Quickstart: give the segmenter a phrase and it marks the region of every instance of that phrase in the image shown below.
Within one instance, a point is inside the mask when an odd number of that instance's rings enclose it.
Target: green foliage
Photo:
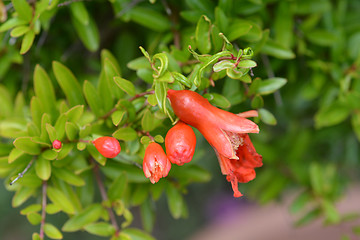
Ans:
[[[164,195],[170,213],[175,219],[188,217],[187,202],[183,195],[191,183],[210,181],[211,174],[197,163],[202,154],[195,156],[191,164],[179,167],[173,166],[168,177],[152,186],[144,176],[141,165],[146,146],[153,140],[163,145],[166,133],[177,119],[166,96],[168,89],[188,89],[200,93],[213,105],[232,112],[240,112],[252,109],[258,110],[259,116],[255,118],[261,129],[260,134],[253,139],[256,149],[264,157],[264,167],[258,171],[256,179],[247,185],[246,195],[262,203],[279,198],[288,187],[303,189],[293,203],[289,211],[302,214],[295,224],[300,226],[322,217],[327,224],[338,224],[343,220],[336,208],[336,201],[344,195],[344,190],[348,183],[358,179],[358,158],[360,135],[360,21],[359,17],[360,5],[357,1],[344,0],[303,1],[197,0],[175,1],[52,1],[0,0],[0,175],[7,189],[14,192],[12,207],[18,207],[31,202],[19,211],[33,225],[41,224],[42,233],[34,233],[32,239],[43,239],[45,235],[52,239],[63,239],[63,232],[83,231],[112,239],[148,240],[156,220],[154,205]],[[115,159],[107,159],[98,152],[91,142],[99,136],[113,136],[120,141],[122,151]],[[61,227],[48,222],[42,222],[43,214],[65,214],[67,218]],[[134,217],[133,208],[139,206],[144,231],[130,227]],[[60,140],[63,144],[60,150],[52,149],[53,140]]]

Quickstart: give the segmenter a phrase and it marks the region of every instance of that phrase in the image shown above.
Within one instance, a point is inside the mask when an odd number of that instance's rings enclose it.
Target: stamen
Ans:
[[[238,147],[243,145],[244,141],[243,137],[240,136],[240,134],[226,131],[224,131],[227,135],[228,136],[231,143],[232,147],[235,151],[239,148]]]

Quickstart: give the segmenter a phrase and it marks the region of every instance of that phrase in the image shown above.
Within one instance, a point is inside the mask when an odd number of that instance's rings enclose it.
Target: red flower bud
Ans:
[[[62,142],[58,140],[54,140],[52,144],[52,146],[53,148],[59,150],[57,149],[61,149],[62,145]]]
[[[168,157],[171,162],[180,166],[191,161],[195,150],[196,142],[196,137],[194,132],[190,126],[181,121],[179,121],[176,125],[169,130],[165,138],[165,142],[166,152]]]
[[[148,145],[148,146],[145,151],[145,156],[143,162],[143,170],[146,178],[149,178],[151,182],[153,184],[159,181],[161,177],[166,177],[168,174],[170,170],[171,166],[171,164],[165,153],[163,149],[158,143],[153,142]]]
[[[104,157],[109,158],[113,158],[117,156],[120,153],[121,149],[120,145],[118,140],[112,137],[108,137],[107,136],[103,137],[100,137],[95,140],[92,142],[95,146],[96,148]]]

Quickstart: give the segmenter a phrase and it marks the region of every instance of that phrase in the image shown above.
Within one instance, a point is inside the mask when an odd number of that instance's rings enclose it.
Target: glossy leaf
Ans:
[[[134,84],[127,80],[120,77],[114,77],[114,80],[117,86],[129,95],[132,96],[136,95],[135,94],[135,88]]]
[[[261,95],[265,95],[273,93],[279,89],[287,83],[287,80],[283,78],[270,78],[266,80],[263,80],[259,85],[256,91],[257,93]]]
[[[115,201],[113,200],[121,199],[123,196],[125,192],[127,185],[127,176],[125,172],[122,172],[112,183],[108,191],[108,195],[109,199]]]
[[[155,121],[154,117],[150,110],[147,109],[144,113],[144,114],[141,121],[141,125],[144,131],[152,131],[155,127],[156,129]]]
[[[32,141],[30,137],[20,137],[16,139],[15,140],[13,143],[16,148],[22,151],[31,155],[38,155],[40,152],[40,146]]]
[[[21,205],[26,201],[35,193],[36,189],[37,188],[21,187],[16,192],[13,198],[12,199],[12,207],[16,208],[17,207]]]
[[[169,29],[170,29],[170,23],[168,19],[163,15],[158,12],[153,10],[149,8],[139,7],[137,6],[132,8],[130,12],[129,12],[131,20],[132,20],[137,23],[157,32],[163,32]]]
[[[77,80],[73,74],[67,67],[62,64],[58,62],[54,61],[52,65],[53,66],[53,70],[58,83],[65,94],[70,106],[80,105],[84,105],[85,104],[84,99],[82,93],[81,87]]]
[[[70,6],[70,8],[71,12],[76,19],[83,25],[85,26],[89,24],[89,15],[85,6],[83,2],[74,2],[68,6]]]
[[[103,115],[104,113],[102,103],[102,101],[96,89],[89,81],[85,81],[83,85],[83,90],[85,98],[89,106],[96,116],[99,117]]]
[[[121,110],[118,110],[114,112],[111,116],[112,121],[115,126],[118,126],[122,120],[126,112]]]
[[[277,123],[276,119],[273,114],[269,111],[263,108],[261,108],[257,111],[259,112],[260,119],[265,123],[269,125],[276,125]]]
[[[54,89],[50,79],[45,71],[40,65],[36,65],[34,73],[34,87],[35,93],[38,98],[42,103],[44,107],[44,110],[52,116],[55,117],[57,116],[56,105],[56,99]]]
[[[264,45],[260,51],[271,56],[273,56],[280,59],[291,59],[295,58],[295,55],[291,50],[272,40],[268,40]]]
[[[103,209],[103,207],[99,204],[93,204],[88,207],[82,211],[78,213],[72,217],[67,221],[65,223],[62,228],[62,231],[67,232],[72,232],[77,231],[89,224],[96,222],[101,216]]]
[[[44,158],[40,157],[35,161],[35,170],[38,177],[43,180],[46,181],[50,178],[51,174],[51,166],[50,161]]]
[[[79,129],[77,125],[71,122],[66,122],[65,126],[65,130],[67,138],[71,141],[75,139],[79,132]]]
[[[113,136],[114,137],[120,140],[129,141],[133,140],[137,138],[137,134],[135,130],[133,128],[129,127],[124,127],[126,128],[120,128],[117,130],[112,134]]]
[[[53,225],[49,223],[45,223],[44,228],[44,232],[46,235],[48,237],[52,239],[63,239],[63,236],[61,232]]]
[[[12,0],[12,4],[14,8],[18,14],[19,18],[24,20],[25,21],[30,22],[32,18],[33,12],[32,14],[32,9],[26,0]]]
[[[211,45],[210,32],[211,23],[210,19],[203,15],[199,20],[196,27],[195,37],[197,46],[200,52],[203,54],[209,53],[211,49]]]
[[[58,189],[54,187],[48,186],[47,191],[47,195],[48,197],[51,201],[53,203],[60,207],[64,212],[70,214],[74,214],[75,212],[75,208],[73,204],[63,192]]]
[[[232,22],[232,23],[229,27],[229,33],[227,36],[229,40],[229,41],[233,41],[247,34],[250,30],[253,27],[251,23],[247,21],[238,19]]]
[[[85,226],[84,229],[88,232],[95,235],[99,236],[108,237],[115,233],[115,228],[110,223],[104,222],[100,222],[96,223],[93,223]]]
[[[35,32],[32,30],[29,31],[25,34],[23,39],[22,42],[20,52],[20,54],[26,54],[24,53],[28,52],[32,45],[35,38]]]
[[[58,178],[71,185],[76,186],[83,186],[85,185],[85,181],[79,176],[77,175],[73,172],[65,168],[54,168],[53,170],[53,174]]]
[[[181,217],[184,201],[180,193],[172,184],[168,184],[166,188],[167,201],[170,212],[173,217],[173,218],[177,219]]]
[[[72,17],[72,21],[78,35],[85,46],[88,50],[93,52],[97,50],[98,50],[100,42],[100,38],[98,29],[96,24],[92,17],[89,14],[88,22],[89,23],[85,25],[81,22],[74,16]]]

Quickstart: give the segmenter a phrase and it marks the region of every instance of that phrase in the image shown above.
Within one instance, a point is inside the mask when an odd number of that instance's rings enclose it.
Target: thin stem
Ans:
[[[268,56],[264,54],[261,55],[262,59],[262,60],[265,66],[265,68],[267,72],[268,77],[271,78],[275,77],[274,73],[271,66]],[[282,98],[279,91],[277,90],[274,94],[275,101],[277,105],[281,106],[283,105]]]
[[[108,201],[108,196],[101,178],[99,170],[99,166],[92,160],[94,163],[95,164],[93,170],[100,192],[101,196],[103,201]],[[115,235],[118,236],[120,229],[116,220],[115,214],[114,213],[111,208],[107,207],[106,208],[108,213],[112,224],[115,229],[116,232]]]
[[[179,16],[177,10],[175,13],[174,9],[172,9],[166,0],[162,0],[162,4],[163,4],[166,11],[172,23],[171,30],[174,36],[174,44],[177,49],[179,49],[181,48],[180,37],[180,33],[177,28],[177,27],[179,20]]]
[[[47,200],[46,196],[47,192],[47,182],[45,181],[43,181],[42,188],[42,212],[41,217],[40,234],[39,232],[40,239],[44,239],[44,229],[46,216],[46,212]]]
[[[30,168],[34,161],[34,159],[32,159],[26,167],[21,173],[18,173],[18,175],[14,180],[10,182],[10,185],[12,185],[17,181],[24,176],[24,175],[29,169]]]

